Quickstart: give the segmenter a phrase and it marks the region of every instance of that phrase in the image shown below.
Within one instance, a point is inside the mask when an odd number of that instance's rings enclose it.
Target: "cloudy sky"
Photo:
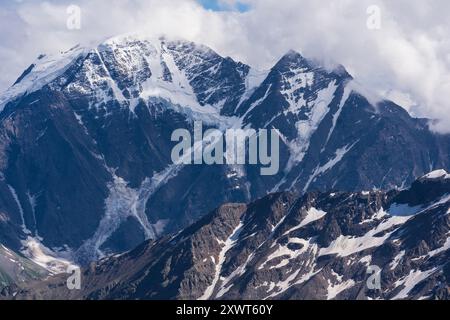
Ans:
[[[220,53],[262,69],[268,68],[290,49],[297,50],[307,57],[319,59],[327,64],[342,63],[362,86],[400,103],[414,115],[442,120],[434,128],[442,132],[450,132],[450,20],[447,16],[450,11],[450,2],[446,0],[282,0],[67,0],[0,0],[0,91],[5,90],[40,53],[49,53],[67,49],[78,43],[95,43],[115,35],[138,31],[154,35],[164,35],[184,38],[206,44]],[[67,9],[72,3],[81,9],[81,30],[72,30],[67,27],[68,14]]]

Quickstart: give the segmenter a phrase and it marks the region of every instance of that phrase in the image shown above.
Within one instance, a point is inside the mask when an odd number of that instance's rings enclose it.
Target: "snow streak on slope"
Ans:
[[[265,299],[273,298],[285,292],[293,286],[300,285],[306,282],[319,273],[322,269],[316,270],[316,259],[318,251],[318,244],[310,243],[304,250],[303,254],[307,257],[303,260],[299,266],[290,270],[290,273],[283,275],[284,279],[274,284],[273,289],[267,292],[269,295]]]
[[[278,248],[271,254],[267,258],[265,262],[260,265],[258,269],[261,270],[265,268],[266,264],[277,258],[284,257],[284,259],[278,264],[269,268],[270,269],[277,269],[289,264],[291,260],[296,258],[300,255],[306,252],[309,246],[310,246],[310,242],[303,239],[293,238],[289,240],[287,245],[278,245]],[[292,243],[304,245],[300,250],[294,250],[290,249],[288,245],[291,244]]]
[[[283,84],[280,92],[285,98],[288,103],[289,107],[284,113],[285,115],[288,113],[297,114],[301,111],[302,107],[307,106],[307,102],[304,98],[303,94],[298,95],[298,90],[306,88],[312,86],[314,83],[314,72],[304,72],[307,71],[303,68],[295,70],[290,70],[296,74],[290,77],[283,76]]]
[[[309,187],[310,185],[317,177],[331,169],[342,160],[347,153],[352,149],[357,142],[356,142],[351,145],[348,145],[344,147],[337,150],[335,154],[335,157],[330,160],[325,164],[321,166],[317,167],[311,175],[303,190],[306,191]]]
[[[23,232],[26,234],[31,234],[31,232],[27,229],[24,215],[24,211],[21,203],[20,202],[19,198],[14,188],[10,185],[8,185],[8,187],[15,201],[19,211],[21,220],[22,228]]]
[[[272,86],[272,84],[270,84],[267,89],[264,95],[264,96],[252,103],[248,109],[245,113],[241,118],[241,121],[245,121],[244,120],[247,116],[249,114],[257,107],[267,98],[270,93]]]
[[[438,255],[443,252],[445,252],[450,249],[450,234],[447,234],[447,238],[445,243],[440,247],[434,250],[429,252],[428,255],[429,257],[433,257]]]
[[[327,291],[327,300],[331,300],[337,297],[339,294],[355,285],[354,281],[350,279],[344,282],[336,284],[332,284],[330,280],[328,280],[328,284],[329,284]]]
[[[393,203],[390,207],[388,211],[393,216],[412,216],[444,204],[450,201],[450,195],[446,194],[439,199],[435,202],[427,205],[425,206],[423,205],[411,206],[408,204],[403,204]]]
[[[307,215],[302,221],[299,225],[292,228],[285,232],[284,235],[288,235],[292,232],[302,228],[307,225],[315,221],[322,219],[327,213],[321,210],[317,209],[313,207],[308,210]]]
[[[308,120],[301,120],[296,123],[296,127],[298,131],[297,138],[289,143],[291,154],[287,168],[288,170],[302,161],[308,149],[310,143],[310,139],[328,112],[330,111],[329,106],[333,99],[337,88],[336,81],[334,80],[329,83],[328,87],[318,92],[317,98],[309,109],[306,114]],[[295,105],[291,105],[290,110],[294,111],[298,109]]]
[[[332,242],[329,247],[321,249],[319,255],[321,256],[335,254],[341,257],[346,257],[373,247],[377,247],[381,245],[392,235],[395,230],[411,218],[412,217],[400,217],[396,216],[394,217],[390,217],[384,221],[375,228],[371,230],[361,237],[351,237],[342,235]],[[382,236],[378,234],[391,229],[394,228],[394,230],[387,232]]]
[[[255,91],[264,81],[267,77],[270,71],[271,70],[265,70],[261,71],[254,68],[250,68],[249,72],[246,78],[245,85],[246,83],[246,90],[237,106],[236,105],[235,111],[235,113],[243,102],[251,97],[251,96]],[[243,119],[245,118],[245,114],[242,118]],[[245,113],[247,114],[250,112],[248,111]],[[263,101],[264,99],[260,100]]]
[[[153,224],[149,223],[146,211],[147,203],[152,195],[160,188],[173,178],[177,176],[180,171],[185,165],[186,158],[190,158],[194,153],[202,147],[203,141],[196,141],[190,149],[186,150],[186,154],[179,159],[177,163],[169,165],[166,169],[144,180],[138,189],[130,188],[124,179],[116,175],[115,171],[104,164],[113,177],[113,182],[109,183],[108,187],[110,191],[109,195],[105,202],[105,215],[102,219],[94,235],[83,244],[76,252],[76,258],[90,261],[95,259],[102,258],[105,254],[101,249],[102,246],[128,217],[132,217],[139,223],[143,230],[146,239],[154,239],[163,233],[164,229],[168,222],[167,220],[161,220]],[[207,142],[213,134],[204,136]]]
[[[154,47],[155,51],[151,55],[147,57],[153,75],[143,84],[143,90],[140,96],[143,100],[153,97],[165,99],[176,105],[189,108],[196,113],[217,113],[217,110],[211,106],[201,106],[197,100],[196,96],[184,72],[180,71],[176,65],[172,55],[168,53],[164,43],[160,42],[160,47],[156,46]],[[164,75],[165,71],[170,72],[171,79],[168,82]],[[167,67],[167,71],[163,66]]]
[[[36,233],[35,237],[31,236],[32,232],[26,227],[24,216],[24,211],[17,194],[15,190],[12,186],[8,185],[11,193],[17,205],[20,214],[23,234],[27,235],[26,240],[22,240],[22,248],[21,253],[26,257],[40,266],[44,268],[53,274],[66,273],[69,267],[76,267],[72,262],[72,252],[66,248],[62,249],[57,252],[46,247],[42,244],[42,239]],[[31,207],[34,215],[34,198],[28,194]]]
[[[402,287],[402,290],[392,299],[395,300],[404,299],[408,298],[408,295],[413,288],[418,284],[433,274],[437,269],[438,268],[436,268],[429,270],[425,271],[417,270],[412,270],[409,275],[402,279],[397,281],[396,284],[397,287]]]
[[[225,277],[221,277],[221,285],[216,295],[216,298],[220,298],[224,295],[232,288],[234,284],[233,280],[237,277],[239,277],[243,275],[247,270],[248,265],[250,262],[254,257],[254,253],[251,253],[247,258],[247,259],[244,264],[241,265],[234,270],[229,276]]]
[[[95,233],[91,239],[87,240],[77,252],[77,258],[92,260],[104,257],[104,253],[100,248],[128,217],[133,217],[141,226],[146,239],[153,239],[162,233],[167,222],[161,220],[153,224],[149,223],[146,213],[146,208],[147,202],[151,195],[169,180],[175,176],[182,167],[179,165],[172,165],[161,172],[156,174],[150,179],[146,178],[139,189],[133,189],[129,187],[126,181],[114,174],[113,175],[114,181],[109,184],[110,194],[105,203],[105,215],[102,219]]]
[[[390,264],[390,268],[391,270],[395,270],[396,268],[402,260],[405,255],[405,249],[398,254]]]
[[[107,83],[108,87],[112,92],[114,96],[110,97],[102,90],[96,90],[96,94],[103,98],[102,104],[112,100],[113,99],[123,103],[126,100],[122,92],[115,81],[111,76],[110,72],[107,67],[102,56],[101,55],[98,49],[93,50],[101,62],[100,68],[105,72],[104,77],[99,80],[95,79],[98,75],[98,72],[95,72],[95,70],[89,69],[88,80],[93,84],[95,80],[101,83],[102,80]],[[90,87],[93,88],[92,84]]]
[[[243,226],[242,221],[235,229],[232,233],[230,237],[224,241],[217,239],[222,248],[217,259],[215,257],[211,257],[215,262],[215,273],[214,278],[210,286],[206,288],[205,292],[203,294],[198,300],[206,300],[210,299],[218,282],[219,281],[223,263],[224,263],[227,252],[237,243],[239,237],[240,231],[241,233]]]
[[[333,133],[344,106],[350,96],[352,89],[349,85],[345,86],[343,96],[340,103],[338,110],[333,116],[332,126],[329,132],[323,148],[322,151],[324,150],[328,143]]]

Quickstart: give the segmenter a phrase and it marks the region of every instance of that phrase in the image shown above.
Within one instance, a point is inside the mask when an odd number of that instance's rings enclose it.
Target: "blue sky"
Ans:
[[[225,11],[236,10],[240,12],[245,12],[249,10],[251,8],[247,4],[237,1],[234,7],[235,8],[230,8],[230,7],[224,4],[219,0],[198,0],[203,7],[209,10],[218,11]]]

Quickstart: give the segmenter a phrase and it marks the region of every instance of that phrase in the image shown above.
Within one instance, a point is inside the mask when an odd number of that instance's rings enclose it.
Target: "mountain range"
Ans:
[[[286,214],[282,209],[270,210],[284,198],[287,208],[307,200],[334,203],[330,192],[357,199],[374,198],[376,204],[366,216],[354,219],[371,219],[390,198],[390,194],[404,190],[418,178],[436,169],[450,170],[450,136],[432,132],[428,126],[429,120],[414,118],[393,102],[377,98],[366,89],[362,89],[343,66],[329,68],[294,51],[287,52],[270,70],[262,71],[219,54],[205,46],[182,40],[156,39],[128,35],[113,38],[92,46],[78,46],[55,55],[41,55],[0,98],[0,244],[17,253],[51,274],[58,273],[72,263],[86,266],[105,258],[126,252],[138,246],[143,250],[173,234],[191,229],[208,219],[220,219],[223,212],[229,219],[218,240],[235,243],[230,233],[241,218],[254,216],[255,228],[263,228],[262,237],[279,222],[275,216]],[[205,127],[223,130],[233,128],[276,129],[281,138],[279,174],[261,177],[259,165],[182,165],[171,162],[172,131],[182,128],[192,132],[194,121],[201,121]],[[340,213],[330,215],[317,245],[306,236],[282,250],[298,259],[309,254],[311,263],[318,264],[310,250],[324,250],[336,234],[362,236],[369,228],[346,226],[355,212],[346,210],[356,204],[347,199]],[[147,293],[141,297],[187,297],[187,292]],[[251,286],[240,291],[243,297],[259,297]],[[273,296],[289,295],[291,291],[274,289],[270,291]],[[262,218],[245,212],[260,206]],[[240,254],[232,264],[240,263],[249,256]],[[394,221],[405,226],[411,223],[395,216]],[[269,280],[271,276],[264,280],[281,288],[280,280]],[[223,296],[238,297],[231,287]],[[393,228],[389,219],[380,232]],[[296,274],[306,277],[312,266]],[[219,288],[213,287],[210,297],[217,297]],[[187,279],[186,288],[193,288],[193,279]],[[325,212],[331,212],[331,205],[319,207]],[[203,267],[213,269],[210,257]],[[193,290],[190,297],[196,297],[200,292]],[[258,283],[250,275],[247,281]],[[160,243],[155,250],[163,250]]]
[[[100,260],[83,269],[81,278],[82,290],[68,290],[66,284],[68,275],[60,274],[43,281],[29,281],[25,287],[11,287],[3,293],[3,298],[28,299],[155,299],[201,300],[212,299],[238,300],[295,299],[450,299],[450,293],[450,239],[450,175],[441,169],[420,178],[405,190],[358,192],[312,192],[299,196],[289,192],[275,193],[249,204],[224,204],[189,227],[176,234],[145,242],[132,251]],[[372,283],[373,270],[379,280]]]

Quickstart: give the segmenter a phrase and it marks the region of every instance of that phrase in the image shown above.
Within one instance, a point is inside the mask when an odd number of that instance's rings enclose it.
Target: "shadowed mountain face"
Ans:
[[[279,193],[267,196],[250,204],[225,204],[174,236],[144,243],[131,252],[102,260],[83,270],[80,290],[67,290],[65,284],[67,276],[62,274],[43,282],[36,282],[23,289],[16,289],[16,299],[258,299],[449,299],[450,289],[449,248],[450,214],[450,174],[435,172],[414,183],[411,188],[404,191],[349,193],[308,193],[301,197],[288,193]]]
[[[450,138],[429,132],[426,120],[412,118],[400,107],[388,101],[374,103],[354,89],[353,80],[343,67],[329,70],[290,51],[269,72],[259,72],[250,67],[219,55],[206,47],[183,41],[118,37],[91,48],[76,47],[55,57],[41,56],[0,99],[0,243],[16,251],[26,250],[33,242],[55,257],[64,256],[84,264],[110,254],[129,250],[147,239],[154,239],[180,230],[223,203],[249,202],[273,192],[289,191],[297,193],[313,190],[325,191],[333,189],[346,191],[384,189],[406,186],[425,173],[438,168],[450,169]],[[274,176],[260,176],[260,166],[242,165],[174,165],[171,160],[172,143],[171,135],[174,130],[184,128],[193,131],[194,121],[202,121],[205,128],[232,128],[277,129],[282,139],[280,150],[280,172]]]

